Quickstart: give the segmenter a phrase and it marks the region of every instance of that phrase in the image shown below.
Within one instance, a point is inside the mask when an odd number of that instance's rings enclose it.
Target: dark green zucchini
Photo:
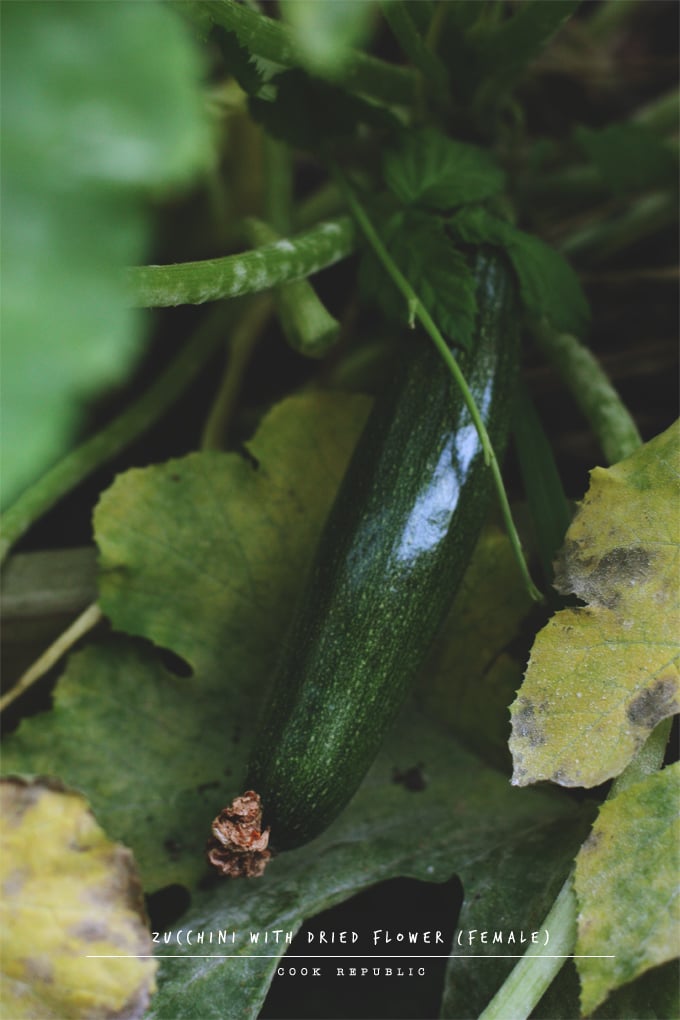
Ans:
[[[260,732],[255,742],[245,785],[261,796],[265,826],[271,826],[271,845],[279,850],[297,847],[317,835],[339,814],[358,787],[404,699],[458,588],[485,517],[491,490],[491,475],[484,463],[479,437],[450,373],[427,337],[411,333],[394,365],[394,376],[376,400],[327,521],[303,598],[285,644]],[[517,316],[512,276],[498,257],[481,253],[476,260],[478,320],[473,350],[459,361],[498,455],[503,451],[518,356]]]

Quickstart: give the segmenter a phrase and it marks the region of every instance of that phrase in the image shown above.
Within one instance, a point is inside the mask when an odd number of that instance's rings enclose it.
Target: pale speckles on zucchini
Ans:
[[[341,811],[361,781],[405,697],[452,600],[469,559],[487,509],[492,484],[474,425],[449,372],[425,336],[409,333],[395,365],[394,377],[377,399],[326,524],[304,595],[283,649],[269,702],[253,752],[245,785],[261,796],[265,825],[271,828],[271,845],[279,850],[300,846],[321,832]],[[477,259],[479,313],[474,348],[459,361],[497,453],[502,452],[517,361],[517,320],[512,277],[500,259],[483,254]]]

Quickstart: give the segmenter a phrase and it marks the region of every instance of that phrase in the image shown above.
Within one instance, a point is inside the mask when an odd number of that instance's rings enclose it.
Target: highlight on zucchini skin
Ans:
[[[305,590],[279,659],[271,694],[253,750],[244,787],[258,793],[275,850],[300,847],[324,830],[344,808],[360,784],[407,695],[458,588],[484,520],[492,489],[477,430],[445,365],[426,337],[411,332],[393,366],[394,375],[377,398],[327,520]],[[518,331],[514,279],[499,257],[480,252],[476,260],[478,322],[472,349],[459,355],[459,361],[498,456],[504,449],[518,358]]]

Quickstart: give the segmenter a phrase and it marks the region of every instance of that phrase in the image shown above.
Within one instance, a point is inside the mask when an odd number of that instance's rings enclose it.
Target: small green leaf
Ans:
[[[280,7],[283,20],[291,27],[297,50],[305,65],[312,72],[317,70],[329,76],[340,70],[352,56],[352,47],[364,45],[372,28],[377,7],[375,0],[335,0],[331,3],[320,3],[308,0],[282,0]]]
[[[647,190],[668,189],[677,190],[678,176],[678,164],[677,153],[651,129],[638,123],[612,124],[598,130],[582,127],[577,128],[575,134],[576,140],[596,167],[605,185],[618,195]]]
[[[575,888],[579,903],[579,932],[575,952],[582,985],[582,1011],[588,1015],[615,989],[631,981],[649,969],[680,955],[680,889],[678,883],[680,828],[677,807],[680,800],[680,764],[674,764],[626,789],[603,805],[591,834],[578,855],[576,863]]]
[[[568,531],[557,576],[557,586],[563,594],[573,593],[588,602],[585,607],[561,609],[536,636],[523,686],[512,708],[513,733],[510,744],[515,766],[514,782],[521,785],[548,778],[565,786],[595,786],[620,773],[659,722],[678,711],[680,684],[678,669],[680,623],[677,576],[680,547],[680,520],[677,513],[680,490],[679,428],[677,424],[610,469],[593,469],[590,488]]]
[[[384,175],[387,186],[403,205],[419,205],[425,208],[443,210],[465,203],[482,201],[500,192],[504,186],[504,174],[488,151],[471,144],[456,141],[431,128],[401,132],[398,143],[386,153],[384,161]]]
[[[497,105],[507,99],[512,88],[521,77],[534,59],[540,55],[550,40],[579,7],[581,0],[552,0],[548,3],[543,0],[527,0],[515,8],[512,16],[491,24],[482,18],[473,30],[472,36],[476,57],[476,73],[481,85],[476,105]]]
[[[511,260],[518,277],[522,299],[528,313],[539,320],[546,319],[556,330],[582,336],[589,320],[589,308],[577,277],[565,258],[536,236],[530,235],[495,217],[482,208],[471,208],[462,210],[448,221],[449,227],[461,241],[471,244],[491,244],[503,247]]]
[[[459,346],[468,347],[472,339],[476,316],[475,279],[466,260],[448,237],[440,220],[417,210],[395,213],[378,223],[379,233],[391,256],[443,333]],[[409,308],[384,269],[372,253],[366,253],[360,268],[360,284],[367,298],[376,301],[388,318],[403,323],[408,322]]]
[[[136,867],[129,850],[110,841],[94,819],[83,796],[53,781],[12,777],[0,782],[0,803],[2,811],[0,878],[2,886],[2,963],[1,967],[3,1015],[18,1020],[31,1020],[36,1017],[81,1020],[115,1016],[138,1020],[144,1013],[154,986],[156,966]],[[122,957],[112,966],[107,954]]]

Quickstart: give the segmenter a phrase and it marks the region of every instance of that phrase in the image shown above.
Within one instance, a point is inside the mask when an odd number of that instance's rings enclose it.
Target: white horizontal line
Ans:
[[[277,954],[273,955],[261,954],[234,954],[230,955],[214,954],[132,954],[128,955],[116,954],[86,954],[87,959],[165,959],[169,958],[192,959],[240,959],[244,960],[263,959],[280,959],[289,962],[297,960],[315,960],[320,963],[325,959],[343,959],[349,962],[356,959],[377,960],[392,960],[404,963],[410,960],[427,960],[459,958],[464,959],[478,958],[483,959],[499,958],[504,959],[523,959],[526,954],[459,954],[439,955],[415,954],[396,957],[392,956],[325,954],[310,956]],[[577,959],[581,958],[592,959],[616,959],[615,955],[575,954],[542,954],[528,957],[528,959]]]

